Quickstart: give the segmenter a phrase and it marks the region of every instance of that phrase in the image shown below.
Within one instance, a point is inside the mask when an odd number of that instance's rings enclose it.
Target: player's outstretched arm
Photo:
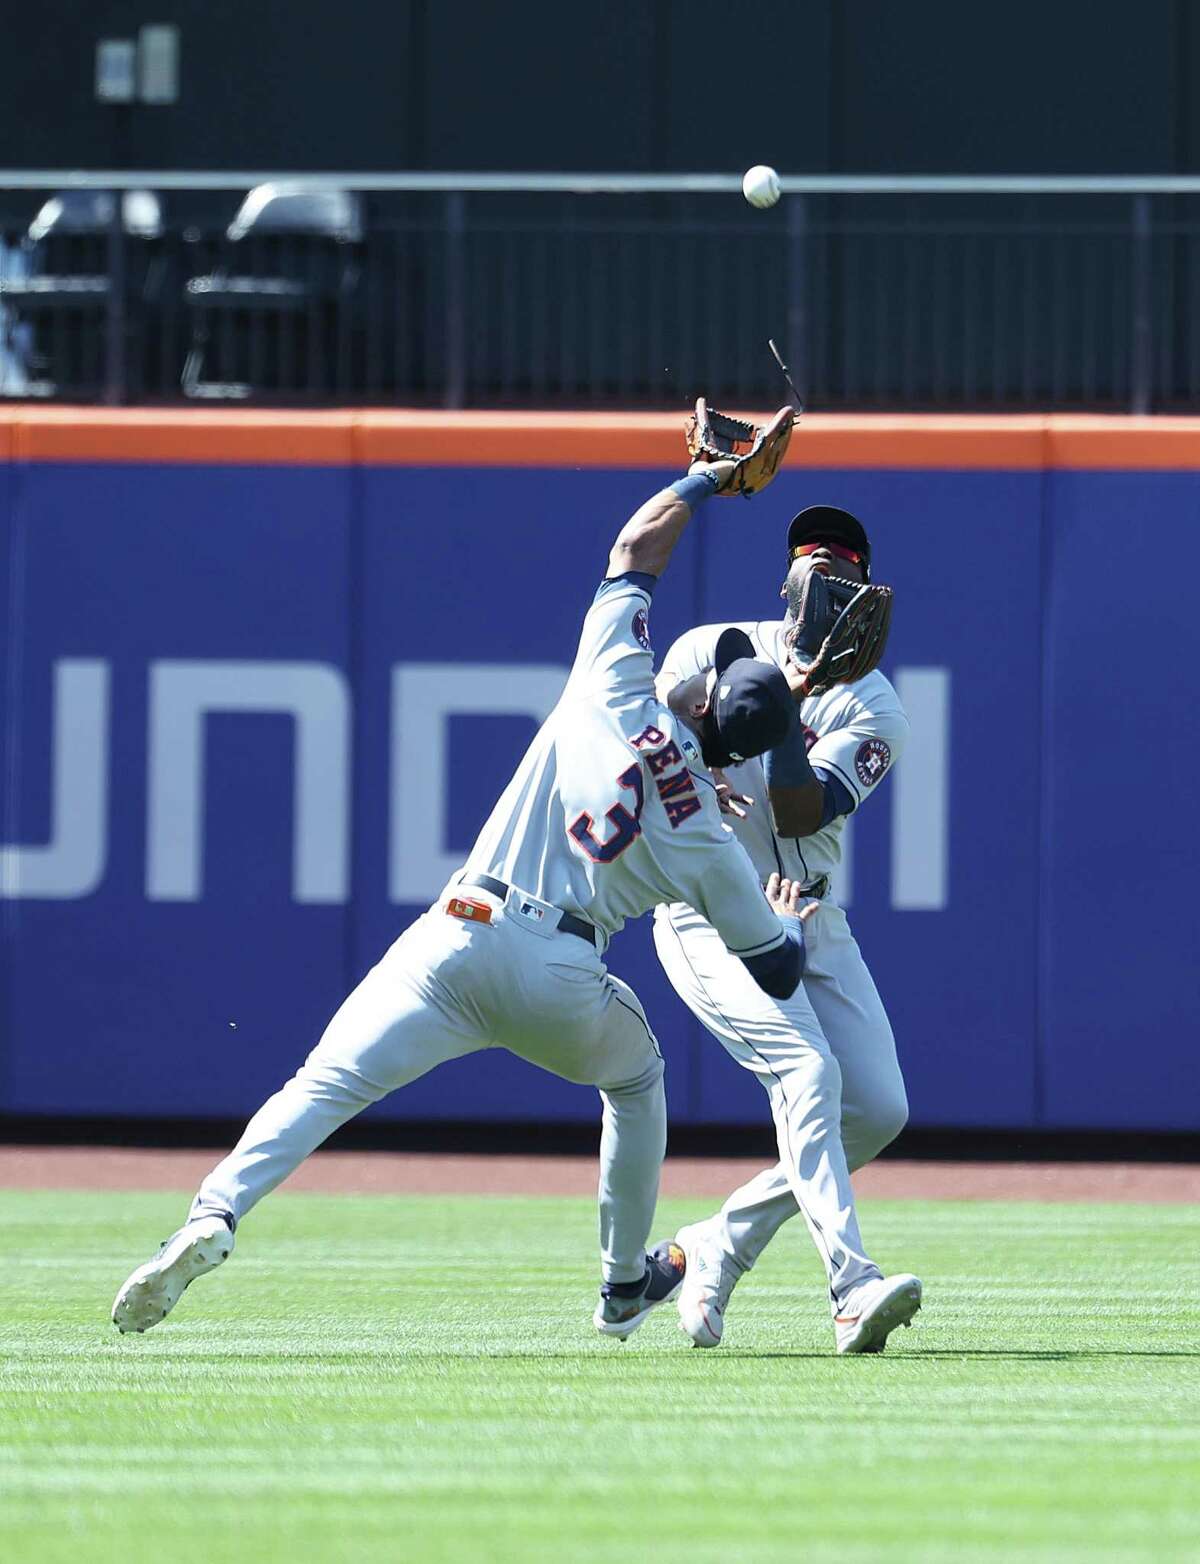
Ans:
[[[625,523],[610,552],[607,575],[612,578],[633,571],[658,577],[662,574],[687,524],[698,507],[719,490],[735,468],[732,462],[696,464],[691,473],[650,497]]]
[[[663,571],[680,536],[698,505],[715,493],[751,496],[772,482],[784,458],[797,414],[790,405],[780,408],[767,426],[760,428],[709,410],[701,397],[687,426],[686,439],[692,462],[688,475],[656,494],[635,512],[624,526],[611,551],[608,570],[609,578],[635,572],[658,577]],[[751,448],[738,455],[739,444],[748,444]]]

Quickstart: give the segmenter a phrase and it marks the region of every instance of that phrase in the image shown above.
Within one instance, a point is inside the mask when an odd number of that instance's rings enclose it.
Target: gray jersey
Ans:
[[[783,926],[764,898],[756,871],[720,814],[713,785],[692,735],[656,698],[648,626],[650,595],[638,578],[622,577],[603,583],[585,619],[576,659],[562,697],[540,730],[492,812],[468,858],[466,874],[488,873],[592,923],[609,935],[658,904],[684,902],[695,908],[718,931],[729,950],[741,956],[763,953],[784,941]]]
[[[878,669],[852,685],[839,685],[800,704],[801,719],[809,734],[809,761],[841,781],[857,809],[899,756],[908,738],[909,724],[894,687]],[[786,838],[775,835],[761,760],[757,759],[725,769],[732,788],[755,800],[745,819],[731,818],[732,826],[763,880],[775,871],[808,885],[823,875],[832,875],[841,859],[841,836],[847,816],[841,814],[822,830],[806,838]],[[664,668],[677,678],[687,678],[711,664],[719,636],[726,624],[701,626],[680,636],[664,658]],[[783,639],[787,621],[767,621],[737,625],[751,638],[757,656],[784,666],[787,654]]]

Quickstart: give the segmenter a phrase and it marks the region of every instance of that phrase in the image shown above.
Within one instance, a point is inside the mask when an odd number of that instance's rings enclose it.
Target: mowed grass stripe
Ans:
[[[583,1200],[276,1196],[244,1223],[232,1262],[190,1290],[169,1322],[144,1338],[120,1339],[106,1319],[114,1288],[181,1217],[178,1196],[0,1195],[6,1262],[0,1273],[0,1555],[39,1564],[163,1556],[178,1564],[254,1560],[600,1560],[649,1549],[662,1564],[784,1560],[1190,1560],[1200,1555],[1200,1443],[1196,1212],[1186,1207],[867,1203],[863,1228],[883,1263],[923,1275],[928,1307],[881,1359],[836,1360],[821,1275],[801,1224],[793,1223],[734,1296],[727,1348],[701,1354],[661,1316],[624,1348],[593,1334],[595,1208]],[[664,1203],[656,1236],[701,1213],[693,1204]]]

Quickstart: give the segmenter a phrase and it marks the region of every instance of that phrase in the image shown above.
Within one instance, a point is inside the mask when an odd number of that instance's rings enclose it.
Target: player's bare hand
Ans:
[[[715,474],[717,478],[717,494],[725,489],[738,465],[737,461],[730,459],[709,461],[703,460],[694,461],[688,468],[689,475],[703,472]]]
[[[765,889],[767,900],[777,915],[794,917],[805,923],[820,906],[819,900],[808,898],[799,883],[774,873],[770,876]]]
[[[800,701],[806,698],[808,693],[806,672],[791,657],[787,657],[781,669],[793,698]]]
[[[714,780],[718,804],[721,812],[743,819],[747,817],[748,808],[753,807],[754,800],[750,796],[738,793],[734,789],[722,769],[714,766],[710,769]]]

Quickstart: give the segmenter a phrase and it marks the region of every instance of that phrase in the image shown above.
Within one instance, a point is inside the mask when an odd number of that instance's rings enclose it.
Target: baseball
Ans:
[[[743,193],[746,201],[756,208],[769,208],[776,204],[781,194],[781,188],[778,174],[772,167],[764,165],[754,165],[744,174],[742,184]]]

